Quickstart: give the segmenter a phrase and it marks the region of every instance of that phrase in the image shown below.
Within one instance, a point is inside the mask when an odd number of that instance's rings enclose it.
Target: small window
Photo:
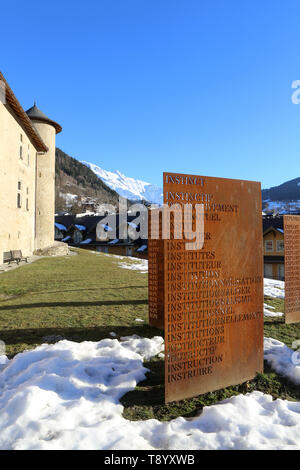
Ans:
[[[17,185],[18,190],[17,197],[17,207],[20,208],[21,208],[21,191],[20,193],[22,186],[22,185],[21,181],[18,181],[18,187]]]
[[[27,187],[26,192],[27,196],[29,193],[29,188]]]
[[[23,157],[22,144],[20,147],[20,151],[19,155],[20,159],[23,159]]]
[[[23,136],[24,135],[20,134],[20,139],[21,143],[23,140]]]
[[[26,210],[29,211],[29,201],[27,197],[26,200]]]
[[[276,251],[279,252],[283,252],[284,250],[284,241],[282,240],[277,240],[276,243]]]
[[[270,279],[274,278],[273,277],[273,265],[271,264],[264,264],[264,277]]]
[[[271,240],[266,240],[265,243],[265,251],[268,252],[273,252],[273,241]]]

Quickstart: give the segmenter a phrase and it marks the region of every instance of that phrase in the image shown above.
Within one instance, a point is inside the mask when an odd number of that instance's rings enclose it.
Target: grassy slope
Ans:
[[[118,259],[100,254],[94,254],[84,250],[77,250],[80,255],[52,258],[43,258],[30,265],[26,265],[0,275],[0,339],[6,343],[9,358],[19,352],[42,343],[45,335],[55,334],[74,341],[97,340],[107,337],[112,330],[119,335],[138,334],[151,337],[159,332],[151,327],[135,322],[136,317],[147,320],[147,275],[130,270],[118,269]]]
[[[44,342],[43,337],[47,335],[60,335],[69,340],[78,341],[90,340],[97,341],[108,336],[112,330],[119,336],[136,334],[146,337],[162,335],[161,331],[148,326],[147,275],[139,272],[117,268],[119,259],[78,249],[79,256],[47,258],[0,275],[0,339],[6,343],[8,356],[11,357],[15,354]],[[260,390],[273,396],[293,400],[300,400],[300,390],[285,379],[272,372],[266,364],[264,374],[260,374],[250,382],[203,395],[195,398],[164,405],[164,361],[155,357],[144,365],[149,369],[147,380],[138,384],[134,391],[125,395],[122,400],[124,407],[124,416],[130,419],[143,419],[154,418],[165,420],[179,416],[190,417],[199,414],[204,406],[212,404],[230,396],[255,390]],[[300,339],[300,324],[285,325],[282,318],[265,318],[265,335],[281,340],[290,346],[294,339]],[[284,301],[265,298],[266,302],[275,307],[277,311],[284,311]],[[136,318],[144,319],[146,323],[134,322]]]

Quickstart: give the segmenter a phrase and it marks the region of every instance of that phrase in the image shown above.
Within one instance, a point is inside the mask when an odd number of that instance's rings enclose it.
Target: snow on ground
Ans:
[[[238,395],[213,406],[205,407],[201,415],[193,419],[178,418],[164,423],[154,420],[130,422],[122,417],[123,408],[118,401],[128,390],[133,390],[137,383],[145,378],[146,369],[143,365],[143,360],[157,354],[162,356],[163,340],[160,336],[150,339],[135,336],[122,338],[120,342],[115,339],[105,339],[99,342],[88,342],[76,343],[64,340],[52,345],[45,344],[31,351],[25,351],[9,361],[2,355],[3,368],[0,374],[0,449],[122,449],[126,450],[151,449],[189,450],[202,449],[300,449],[300,402],[290,402],[286,400],[273,400],[271,396],[256,391],[245,395]],[[290,360],[291,350],[269,338],[266,341],[266,355],[276,368],[279,364],[285,374]],[[298,381],[298,376],[294,371],[290,376]]]
[[[270,365],[277,373],[285,376],[295,383],[300,385],[300,352],[294,351],[286,346],[285,344],[277,340],[270,338],[264,338],[264,357]],[[300,447],[300,441],[299,444]]]
[[[139,271],[144,274],[149,272],[148,271],[148,261],[149,260],[132,257],[119,255],[109,254],[105,253],[95,252],[97,255],[101,256],[103,255],[117,260],[121,260],[123,262],[118,262],[118,267],[125,269]]]
[[[124,269],[135,270],[139,271],[144,274],[148,272],[148,260],[135,258],[131,258],[130,261],[121,263],[118,264],[119,267]]]
[[[104,255],[107,256],[122,260],[124,261],[119,263],[118,262],[118,266],[123,269],[136,270],[142,273],[148,273],[148,260],[125,256],[106,254]],[[264,278],[264,295],[269,297],[276,298],[280,298],[284,299],[285,295],[285,282],[283,281],[276,280]],[[283,313],[279,312],[270,312],[271,307],[264,303],[264,316],[283,316]]]
[[[117,259],[121,259],[128,260],[128,256],[124,256],[111,254],[106,253],[96,252],[97,254],[101,256],[103,255],[109,257],[111,257]]]
[[[285,282],[271,279],[264,278],[264,295],[269,297],[278,298],[282,298],[282,300],[285,296]]]
[[[134,335],[126,337],[121,337],[122,345],[123,347],[128,348],[134,351],[139,354],[146,360],[148,360],[158,354],[164,350],[164,342],[162,337],[155,337],[151,339],[147,338],[142,338],[137,335]]]
[[[266,304],[264,304],[264,316],[269,317],[280,317],[284,316],[284,313],[280,312],[278,312],[274,311],[274,307],[270,306]],[[273,309],[273,311],[271,310],[269,309]]]
[[[269,309],[275,310],[275,307],[272,306],[265,303],[264,304],[264,308]]]
[[[120,397],[136,386],[137,382],[143,380],[147,370],[143,365],[143,357],[159,353],[163,347],[163,339],[157,336],[151,340],[134,337],[120,342],[115,339],[106,339],[99,342],[87,342],[77,343],[64,340],[52,345],[42,345],[33,350],[19,354],[6,364],[0,375],[0,449],[84,449],[127,448],[149,446],[145,440],[135,429],[135,424],[123,419],[122,414],[123,407],[119,404]]]
[[[7,357],[5,355],[1,355],[0,358],[0,373],[1,371],[9,361]]]

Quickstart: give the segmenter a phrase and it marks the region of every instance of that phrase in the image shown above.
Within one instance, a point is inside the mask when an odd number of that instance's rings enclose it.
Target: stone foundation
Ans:
[[[56,241],[51,245],[42,249],[39,249],[34,252],[35,255],[42,256],[62,256],[69,255],[70,253],[69,249],[68,244],[62,242]]]

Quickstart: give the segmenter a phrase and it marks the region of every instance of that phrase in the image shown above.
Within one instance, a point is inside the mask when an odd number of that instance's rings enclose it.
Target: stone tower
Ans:
[[[35,199],[36,203],[35,214],[35,250],[42,249],[51,245],[54,243],[54,224],[55,202],[55,142],[56,136],[62,129],[60,125],[50,119],[35,105],[26,111],[27,114],[48,149],[45,153],[36,153],[36,184]]]

